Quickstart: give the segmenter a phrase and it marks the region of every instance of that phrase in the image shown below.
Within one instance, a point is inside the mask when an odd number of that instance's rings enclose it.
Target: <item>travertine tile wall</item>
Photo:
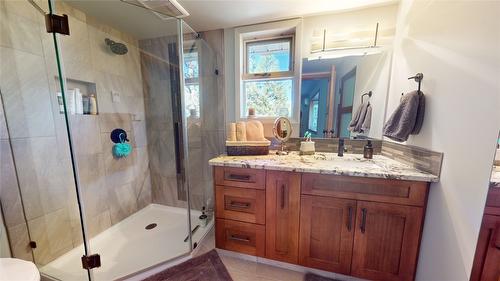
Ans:
[[[44,31],[44,18],[26,1],[0,1],[0,54],[2,62],[0,66],[0,88],[6,110],[5,114],[10,134],[10,144],[3,125],[1,145],[1,197],[8,231],[14,256],[30,260],[31,253],[27,245],[27,224],[31,240],[37,241],[37,248],[33,250],[35,261],[42,266],[81,243],[81,230],[64,116],[60,114],[56,96],[58,90],[55,54],[51,36]],[[60,38],[65,77],[97,84],[98,116],[70,116],[71,127],[87,222],[91,237],[152,202],[147,147],[146,124],[139,51],[137,47],[137,40],[126,34],[102,24],[71,7],[57,2],[56,11],[70,15],[71,36]],[[128,158],[114,159],[111,153],[112,143],[108,136],[113,128],[123,128],[128,132],[134,151]],[[123,56],[112,54],[104,45],[104,37],[128,44],[129,52]],[[111,91],[119,92],[121,102],[112,102]],[[19,190],[22,195],[27,223],[22,215]],[[38,1],[42,8],[47,9],[43,1]]]
[[[143,51],[141,54],[141,67],[143,79],[146,111],[146,131],[149,144],[148,149],[150,164],[152,202],[177,207],[187,207],[187,201],[183,200],[179,196],[177,189],[174,136],[172,108],[172,99],[174,94],[171,90],[170,75],[170,67],[178,71],[178,65],[174,62],[170,62],[168,50],[170,44],[177,44],[177,35],[172,36],[143,40],[139,42],[140,46]]]

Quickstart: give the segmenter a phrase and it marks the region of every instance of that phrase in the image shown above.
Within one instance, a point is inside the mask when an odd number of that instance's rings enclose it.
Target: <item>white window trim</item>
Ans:
[[[235,117],[237,121],[246,121],[247,112],[243,112],[244,104],[242,100],[241,94],[243,90],[242,76],[244,72],[245,62],[245,48],[244,41],[254,38],[262,38],[277,37],[283,34],[289,34],[294,33],[293,46],[294,55],[292,60],[294,73],[293,77],[292,111],[289,118],[294,125],[299,124],[300,120],[300,92],[302,59],[301,58],[302,32],[302,19],[293,19],[290,20],[254,25],[235,28],[235,100]],[[259,117],[258,119],[264,123],[273,123],[277,117]]]

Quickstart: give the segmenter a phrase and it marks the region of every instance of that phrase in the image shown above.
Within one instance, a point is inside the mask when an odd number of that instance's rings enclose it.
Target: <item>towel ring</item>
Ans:
[[[423,79],[423,73],[417,73],[415,76],[407,78],[409,79],[407,80],[414,79],[418,84],[418,88],[417,93],[420,94],[421,94],[421,90],[420,92],[421,86],[421,82]]]
[[[364,101],[363,100],[364,96],[366,96],[366,94],[369,98],[372,97],[372,91],[370,91],[366,93],[361,96],[361,103],[362,105]]]

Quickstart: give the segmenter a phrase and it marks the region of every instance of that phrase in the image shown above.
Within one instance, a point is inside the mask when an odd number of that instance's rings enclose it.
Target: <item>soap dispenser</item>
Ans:
[[[366,145],[364,147],[364,158],[367,159],[372,159],[373,157],[373,146],[371,140],[368,140]]]

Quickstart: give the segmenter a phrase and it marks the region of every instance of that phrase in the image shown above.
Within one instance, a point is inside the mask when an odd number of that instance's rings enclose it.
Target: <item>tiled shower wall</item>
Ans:
[[[26,1],[0,1],[0,54],[2,62],[0,66],[0,88],[6,110],[5,115],[9,129],[13,158],[10,152],[9,137],[2,126],[1,155],[1,179],[0,196],[14,256],[30,260],[31,253],[27,245],[28,234],[20,202],[19,189],[22,195],[27,223],[32,240],[37,241],[37,247],[33,252],[37,264],[45,264],[81,243],[81,234],[71,162],[65,124],[57,102],[56,63],[51,36],[44,31],[44,18]],[[143,93],[139,53],[136,40],[128,35],[98,22],[79,11],[58,2],[56,11],[70,15],[71,36],[61,38],[61,45],[65,74],[69,78],[97,84],[99,116],[72,115],[70,119],[89,231],[92,236],[111,226],[151,202],[151,194]],[[128,133],[135,152],[123,159],[112,158],[109,132],[115,128],[124,128]],[[123,56],[113,55],[105,46],[104,37],[128,44],[129,52]],[[111,101],[111,91],[119,92],[121,97],[119,104]],[[36,1],[46,10],[45,1]]]

